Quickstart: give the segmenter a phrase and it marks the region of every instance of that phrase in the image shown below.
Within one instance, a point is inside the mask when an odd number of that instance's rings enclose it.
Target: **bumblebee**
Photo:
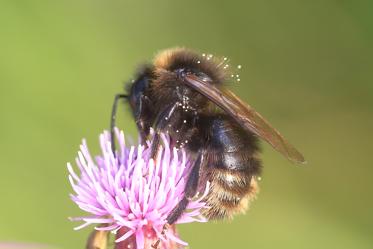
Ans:
[[[124,98],[129,105],[143,142],[149,137],[151,128],[155,130],[151,150],[151,156],[156,157],[160,142],[160,133],[169,133],[174,146],[185,149],[195,160],[185,188],[184,197],[167,218],[168,225],[174,224],[186,208],[190,199],[209,181],[210,185],[209,193],[205,200],[210,208],[205,210],[204,215],[210,219],[221,219],[230,217],[245,210],[258,191],[257,179],[260,175],[262,166],[259,156],[258,138],[265,140],[275,149],[291,161],[297,163],[305,163],[304,157],[275,129],[259,114],[252,107],[245,103],[223,85],[232,78],[224,60],[219,60],[181,47],[160,52],[155,58],[152,64],[143,65],[137,73],[133,81],[128,84],[126,88],[128,95],[120,94],[115,96],[111,120],[111,130],[113,138],[118,100]],[[113,152],[116,144],[112,140]]]

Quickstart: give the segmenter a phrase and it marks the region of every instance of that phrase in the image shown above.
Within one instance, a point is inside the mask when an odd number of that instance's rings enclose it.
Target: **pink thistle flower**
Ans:
[[[72,200],[83,210],[91,214],[87,217],[72,218],[72,220],[84,221],[83,224],[74,229],[78,230],[91,224],[97,224],[95,229],[99,231],[110,231],[117,234],[115,242],[134,241],[137,249],[148,248],[149,242],[161,238],[161,248],[169,248],[176,243],[183,245],[188,245],[179,238],[173,228],[167,230],[164,237],[161,233],[163,227],[166,223],[166,218],[171,211],[183,197],[185,184],[193,163],[184,150],[178,150],[170,146],[170,141],[167,135],[162,135],[163,145],[156,160],[150,159],[150,147],[151,141],[147,141],[147,146],[136,146],[126,147],[123,132],[115,131],[119,146],[118,150],[115,154],[112,152],[109,131],[100,135],[100,142],[102,153],[93,160],[84,139],[75,162],[80,172],[80,177],[75,173],[70,163],[67,164],[70,182],[75,193],[71,195]],[[201,214],[201,209],[206,207],[202,199],[207,195],[208,185],[206,191],[200,198],[189,202],[186,212],[175,223],[204,222],[208,221]]]

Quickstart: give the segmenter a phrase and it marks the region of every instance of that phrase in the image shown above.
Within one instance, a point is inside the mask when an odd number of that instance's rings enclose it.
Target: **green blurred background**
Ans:
[[[234,65],[242,64],[241,83],[231,83],[232,89],[261,113],[304,153],[309,163],[305,166],[294,166],[268,146],[263,143],[263,157],[265,168],[259,197],[247,214],[229,222],[184,225],[179,228],[183,237],[193,249],[218,248],[292,249],[309,248],[373,248],[373,167],[372,163],[373,89],[373,1],[322,0],[310,1],[275,0],[237,1],[121,1],[117,0],[41,1],[1,0],[0,5],[0,152],[1,159],[0,188],[0,241],[40,242],[52,245],[56,248],[83,248],[90,228],[76,232],[71,229],[76,225],[66,218],[82,214],[67,196],[71,191],[67,178],[66,161],[74,161],[81,138],[86,137],[92,151],[98,151],[98,134],[109,126],[109,115],[114,94],[122,91],[122,83],[130,78],[137,64],[151,59],[158,50],[174,46],[184,46],[206,52],[229,57]],[[136,138],[135,128],[125,107],[121,107],[119,126]]]

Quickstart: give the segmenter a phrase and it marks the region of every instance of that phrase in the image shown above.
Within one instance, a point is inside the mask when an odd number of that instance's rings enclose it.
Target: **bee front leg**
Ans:
[[[138,110],[135,113],[136,119],[135,117],[137,127],[140,135],[140,142],[142,145],[146,144],[146,138],[148,137],[150,130],[150,125],[149,121],[145,118],[146,116],[144,115],[146,112],[147,107],[150,106],[150,101],[148,97],[144,95],[141,95],[138,106]]]
[[[176,102],[170,105],[162,111],[161,111],[157,117],[154,128],[155,132],[154,136],[152,140],[151,154],[151,158],[155,158],[158,152],[160,145],[161,140],[160,139],[160,133],[164,131],[165,128],[170,121],[172,115],[175,111],[179,104],[179,102]]]

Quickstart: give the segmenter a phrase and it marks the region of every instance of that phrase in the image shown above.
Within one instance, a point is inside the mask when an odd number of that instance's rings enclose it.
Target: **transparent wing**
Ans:
[[[296,149],[274,128],[258,113],[250,106],[242,101],[232,92],[226,89],[220,89],[207,81],[204,81],[192,74],[186,74],[182,76],[186,84],[205,96],[230,115],[245,129],[250,131],[266,141],[275,149],[291,161],[297,163],[305,163],[305,160],[302,154]]]

